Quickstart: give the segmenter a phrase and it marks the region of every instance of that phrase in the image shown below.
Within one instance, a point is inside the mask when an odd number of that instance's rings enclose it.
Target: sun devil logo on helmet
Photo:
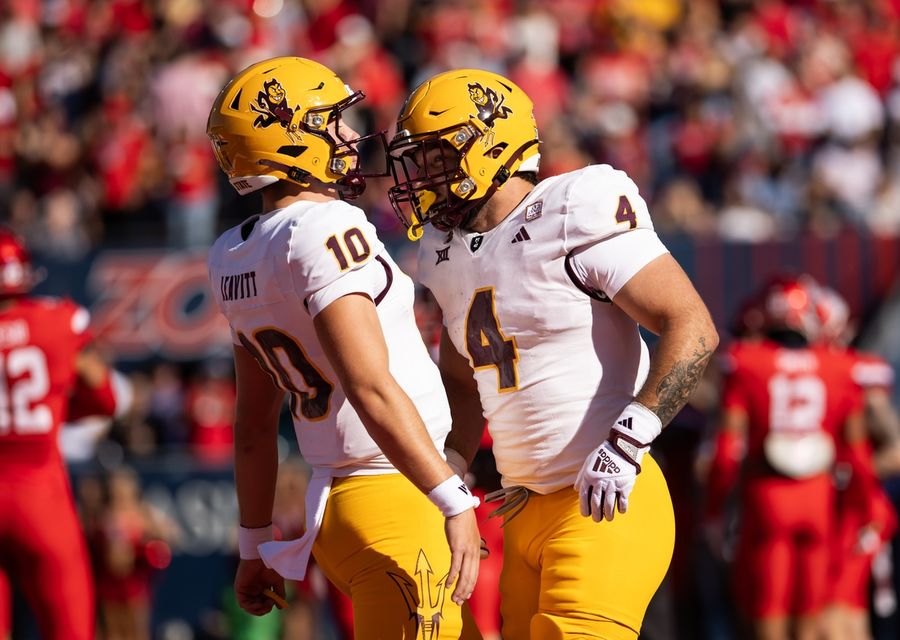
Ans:
[[[477,117],[490,126],[497,119],[506,119],[512,111],[509,107],[504,106],[505,96],[499,96],[496,91],[490,88],[486,88],[479,83],[468,83],[468,90],[470,99],[475,105],[477,109]]]
[[[275,78],[264,83],[263,90],[258,92],[256,102],[250,101],[251,110],[259,114],[252,124],[254,128],[266,128],[276,123],[287,129],[294,115],[294,109],[288,106],[286,93],[280,82]]]

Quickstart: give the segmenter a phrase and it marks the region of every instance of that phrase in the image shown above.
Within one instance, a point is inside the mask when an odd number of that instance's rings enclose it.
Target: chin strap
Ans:
[[[348,175],[341,178],[334,183],[338,195],[341,200],[352,200],[361,196],[365,191],[367,186],[364,177],[357,175]]]

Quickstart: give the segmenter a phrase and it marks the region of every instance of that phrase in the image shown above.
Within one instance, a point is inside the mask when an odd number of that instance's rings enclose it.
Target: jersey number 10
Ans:
[[[264,371],[268,372],[278,387],[290,393],[290,404],[292,413],[296,419],[300,420],[301,415],[311,421],[323,420],[328,414],[330,409],[330,400],[334,386],[307,356],[300,343],[287,333],[274,328],[266,328],[255,331],[253,336],[259,348],[241,332],[237,334],[241,343],[254,357]]]
[[[370,248],[363,234],[358,228],[354,227],[346,231],[343,235],[343,246],[336,235],[332,235],[326,240],[325,245],[333,254],[338,263],[339,267],[342,272],[349,268],[348,254],[355,264],[359,264],[365,261],[369,256],[371,252]]]

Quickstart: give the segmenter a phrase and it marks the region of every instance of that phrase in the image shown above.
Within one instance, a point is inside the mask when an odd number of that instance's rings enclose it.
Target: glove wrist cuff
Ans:
[[[613,449],[626,460],[634,465],[640,474],[641,468],[640,462],[643,456],[649,449],[652,442],[661,432],[663,426],[658,416],[643,405],[637,402],[632,402],[623,410],[610,433],[609,442]]]

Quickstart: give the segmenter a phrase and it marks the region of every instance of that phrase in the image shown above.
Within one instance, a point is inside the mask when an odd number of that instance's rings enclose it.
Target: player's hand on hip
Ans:
[[[627,511],[629,497],[641,470],[641,460],[650,447],[650,443],[661,432],[661,423],[655,414],[639,403],[631,402],[617,419],[608,439],[588,455],[576,479],[574,487],[579,494],[581,516],[590,517],[597,523],[602,519],[612,521],[616,512],[623,513]]]
[[[266,567],[261,559],[242,559],[238,567],[235,578],[234,587],[239,606],[245,611],[253,615],[261,616],[269,612],[275,604],[274,600],[262,592],[271,588],[281,599],[285,597],[284,579],[275,571]]]
[[[445,584],[448,589],[456,582],[451,598],[456,604],[461,605],[471,596],[477,580],[481,555],[481,546],[482,542],[476,520],[474,507],[445,520],[445,532],[451,553],[451,567]]]

